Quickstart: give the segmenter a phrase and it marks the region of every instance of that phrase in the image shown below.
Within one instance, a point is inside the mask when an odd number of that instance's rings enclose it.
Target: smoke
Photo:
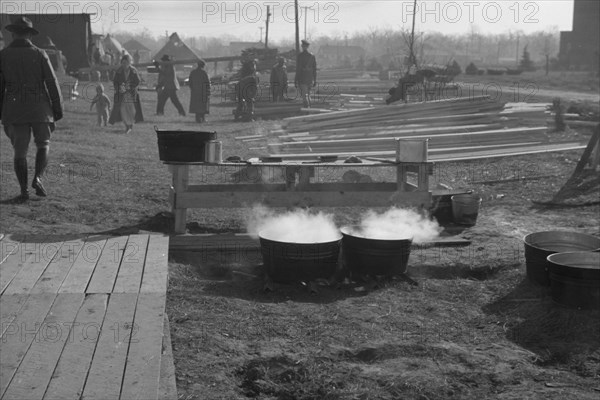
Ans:
[[[329,242],[337,240],[341,238],[341,234],[335,224],[331,215],[320,213],[315,214],[305,210],[297,210],[279,214],[261,205],[255,205],[251,210],[246,219],[247,232],[254,238],[258,238],[260,232],[264,238],[281,242],[300,243],[306,243]]]
[[[442,229],[436,221],[432,221],[416,212],[408,209],[392,208],[380,214],[372,210],[363,214],[360,224],[349,232],[351,235],[375,239],[389,240],[392,239],[408,239],[412,238],[414,243],[426,242],[437,238]]]

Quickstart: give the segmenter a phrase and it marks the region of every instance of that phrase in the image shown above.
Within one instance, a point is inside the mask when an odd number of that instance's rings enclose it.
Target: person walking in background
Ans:
[[[240,118],[244,121],[254,121],[254,106],[255,100],[258,90],[259,79],[256,73],[256,60],[252,60],[244,63],[240,73],[241,77],[240,81],[236,84],[237,107],[234,113],[236,122]]]
[[[158,94],[157,109],[156,111],[157,115],[164,115],[164,108],[167,100],[170,99],[176,108],[180,116],[185,116],[186,114],[182,105],[177,95],[177,91],[181,88],[176,76],[174,65],[170,63],[171,59],[169,55],[163,55],[161,59],[163,63],[159,69],[159,74],[157,87],[156,89]]]
[[[288,85],[287,69],[285,63],[285,58],[280,57],[277,64],[273,67],[271,72],[270,79],[271,92],[272,96],[272,101],[275,102],[284,101],[284,94],[286,93]]]
[[[140,55],[138,50],[136,50],[133,56],[134,64],[135,65],[139,64],[140,60]]]
[[[99,48],[98,47],[94,47],[93,58],[95,66],[96,65],[100,65],[102,60],[101,61],[102,56]]]
[[[191,89],[189,112],[194,113],[196,122],[205,122],[205,115],[209,113],[210,105],[210,95],[211,89],[209,77],[204,69],[205,65],[204,61],[200,60],[198,63],[198,67],[190,73],[189,79],[190,91]]]
[[[102,84],[98,84],[96,87],[96,91],[97,93],[95,97],[92,101],[90,107],[90,111],[95,104],[96,108],[97,116],[98,126],[106,126],[110,115],[111,102],[107,95],[104,92],[104,88]]]
[[[113,81],[115,93],[114,96],[114,106],[110,116],[109,123],[112,125],[117,122],[123,121],[125,125],[127,134],[131,133],[134,123],[143,121],[143,117],[139,95],[137,89],[140,82],[140,78],[137,70],[131,66],[130,56],[126,55],[121,59],[121,65],[116,72]]]
[[[299,89],[303,102],[303,107],[311,107],[310,94],[311,89],[316,86],[317,76],[317,68],[316,59],[314,55],[307,50],[310,44],[307,40],[301,40],[302,52],[297,56],[297,60],[295,80],[295,87]]]
[[[31,37],[39,33],[27,17],[20,17],[4,28],[13,34],[13,41],[0,52],[0,118],[14,150],[14,170],[20,186],[20,194],[15,200],[20,201],[29,200],[27,154],[32,133],[37,149],[35,164],[35,174],[31,185],[38,196],[46,196],[47,192],[42,184],[42,180],[48,161],[50,137],[55,128],[55,123],[63,118],[62,97],[54,70],[46,53],[32,44]]]

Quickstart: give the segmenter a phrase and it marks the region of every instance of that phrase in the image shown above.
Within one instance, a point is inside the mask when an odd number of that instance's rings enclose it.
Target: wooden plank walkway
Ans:
[[[168,322],[165,310],[168,278],[168,254],[169,240],[167,236],[143,234],[117,237],[98,236],[58,237],[17,236],[0,234],[0,400],[83,399],[177,399],[174,369]]]

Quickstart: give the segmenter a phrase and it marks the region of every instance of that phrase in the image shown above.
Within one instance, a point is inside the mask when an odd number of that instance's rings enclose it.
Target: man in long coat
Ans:
[[[287,69],[285,64],[285,60],[282,56],[278,60],[278,64],[273,67],[271,73],[270,78],[270,82],[272,97],[272,101],[275,102],[284,101],[284,95],[287,89],[288,85]]]
[[[310,92],[312,88],[316,86],[317,74],[317,70],[316,59],[314,55],[307,50],[310,44],[307,40],[302,40],[302,52],[297,56],[297,60],[295,80],[295,86],[299,91],[302,98],[304,107],[311,107],[310,96]]]
[[[176,108],[180,116],[185,116],[186,114],[182,105],[177,95],[177,91],[180,89],[180,85],[177,79],[174,65],[170,63],[171,59],[169,55],[164,55],[161,59],[164,63],[159,70],[158,84],[156,89],[158,93],[157,110],[157,115],[164,115],[164,108],[167,100],[170,99]]]
[[[27,154],[32,133],[37,149],[35,164],[35,174],[31,185],[39,196],[47,196],[41,180],[48,162],[49,145],[51,134],[55,128],[55,123],[63,117],[62,98],[58,82],[49,58],[45,52],[32,44],[31,37],[39,33],[27,17],[20,17],[14,22],[6,26],[6,30],[12,33],[13,39],[9,46],[0,51],[0,118],[14,150],[14,169],[21,191],[17,201],[29,200]]]
[[[205,122],[205,115],[209,113],[210,105],[210,90],[211,92],[210,80],[205,70],[204,71],[205,62],[201,60],[198,63],[198,67],[190,73],[189,80],[190,91],[191,89],[189,112],[194,113],[196,122]]]

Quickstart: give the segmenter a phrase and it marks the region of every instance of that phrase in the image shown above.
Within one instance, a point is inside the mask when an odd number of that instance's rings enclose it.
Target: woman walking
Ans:
[[[131,66],[131,60],[129,55],[124,55],[121,60],[121,65],[115,74],[113,82],[115,91],[114,98],[114,107],[110,117],[109,123],[112,125],[117,122],[123,121],[125,125],[127,134],[131,132],[134,124],[143,121],[143,117],[141,107],[139,95],[137,91],[140,82],[140,78],[137,70]]]
[[[190,73],[189,80],[189,84],[191,91],[189,111],[190,113],[194,113],[196,117],[195,119],[197,123],[205,122],[205,115],[209,113],[210,103],[210,93],[211,89],[210,85],[210,81],[207,74],[204,70],[205,62],[203,61],[198,61],[198,67]]]

